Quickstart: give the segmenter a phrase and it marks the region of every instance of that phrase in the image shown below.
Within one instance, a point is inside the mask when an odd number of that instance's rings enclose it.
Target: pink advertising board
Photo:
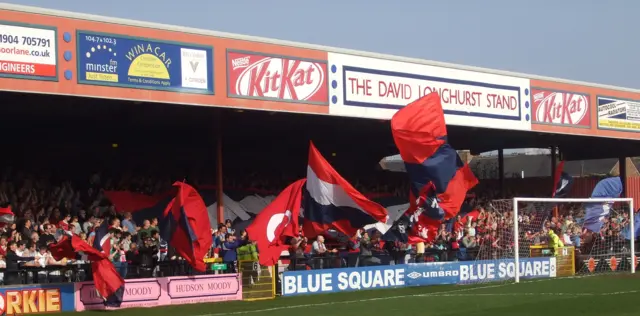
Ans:
[[[136,279],[126,280],[123,302],[121,308],[144,307],[150,307],[181,304],[205,303],[238,300],[242,300],[242,292],[239,275],[235,274],[227,274],[223,275],[210,275],[187,277],[177,277],[146,279]],[[102,300],[98,295],[92,282],[81,282],[75,284],[76,311],[105,309]]]

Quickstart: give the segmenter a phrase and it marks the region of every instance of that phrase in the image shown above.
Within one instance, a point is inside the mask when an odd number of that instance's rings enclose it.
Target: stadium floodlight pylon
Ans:
[[[484,203],[472,221],[467,221],[465,237],[468,238],[475,234],[474,240],[476,244],[473,248],[467,248],[465,265],[469,265],[459,272],[461,283],[510,282],[520,282],[521,278],[535,276],[536,266],[540,268],[537,257],[548,257],[555,258],[546,268],[553,271],[553,275],[559,277],[572,274],[572,270],[578,275],[617,272],[623,271],[635,273],[636,263],[634,238],[627,240],[623,236],[622,227],[631,232],[635,231],[633,199],[629,198],[535,198],[517,197],[512,199],[494,200]],[[583,228],[585,206],[591,203],[613,204],[608,213],[600,216],[607,217],[612,224],[605,227],[615,227],[608,236],[598,233],[584,233]],[[568,246],[580,245],[572,260],[570,248],[559,248],[556,256],[555,250],[545,246],[550,239],[549,230],[556,231],[558,237]],[[564,219],[554,218],[555,209]]]
[[[521,203],[525,203],[534,204],[533,208],[535,213],[537,209],[541,209],[544,217],[543,223],[550,218],[552,209],[557,206],[561,206],[568,203],[577,203],[583,211],[585,203],[603,203],[601,204],[626,203],[628,206],[628,221],[629,229],[631,233],[630,244],[627,249],[629,257],[630,272],[635,273],[636,262],[635,253],[635,236],[634,204],[632,198],[538,198],[516,197],[513,200],[513,217],[512,215],[514,236],[519,236],[513,239],[513,258],[515,262],[515,270],[514,283],[520,283],[520,263],[522,255],[520,244],[521,239],[520,222],[522,220]],[[614,216],[610,213],[601,215],[605,216]],[[530,254],[526,252],[526,258]],[[525,206],[531,209],[531,206]],[[625,248],[623,247],[623,253]]]

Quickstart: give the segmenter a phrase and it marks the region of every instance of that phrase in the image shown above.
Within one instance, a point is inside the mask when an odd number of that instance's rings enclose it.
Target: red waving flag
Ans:
[[[288,248],[286,241],[286,237],[295,237],[298,233],[298,226],[302,193],[302,188],[305,183],[306,179],[301,179],[291,184],[285,189],[264,209],[260,212],[251,224],[246,230],[250,239],[256,241],[259,251],[259,261],[261,265],[268,266],[272,266],[277,263],[281,253]]]
[[[111,305],[115,307],[119,307],[122,301],[124,290],[124,280],[115,269],[113,263],[109,260],[108,255],[101,252],[88,244],[76,235],[70,236],[65,236],[57,243],[49,246],[52,255],[57,261],[63,258],[76,259],[78,253],[82,253],[86,255],[92,266],[93,278],[96,290],[105,301],[105,305]]]
[[[149,208],[154,206],[162,200],[164,196],[161,195],[157,196],[150,196],[143,194],[126,191],[105,191],[104,193],[106,198],[111,201],[115,208],[117,212],[135,212],[142,209]]]
[[[411,205],[407,215],[411,216],[416,224],[412,227],[415,240],[430,240],[437,230],[439,223],[445,220],[455,217],[459,212],[468,191],[479,182],[467,164],[461,160],[456,151],[448,142],[444,113],[440,97],[437,93],[430,93],[399,110],[391,119],[391,125],[393,137],[402,158],[411,181],[410,201]]]
[[[330,229],[334,229],[348,236],[353,236],[357,230],[367,225],[387,221],[388,211],[381,205],[368,199],[336,171],[333,167],[321,154],[311,141],[310,143],[306,182],[304,192],[304,218],[303,227],[305,236],[310,238],[323,234]]]
[[[202,198],[196,190],[188,184],[181,182],[176,182],[172,185],[178,189],[175,197],[167,206],[160,220],[160,227],[161,237],[172,245],[178,254],[182,257],[195,269],[202,272],[206,270],[206,266],[204,262],[204,258],[211,246],[212,240],[210,232],[211,228],[205,203]]]
[[[4,227],[6,225],[13,223],[15,219],[14,213],[12,211],[11,206],[9,206],[5,208],[0,208],[0,227]]]

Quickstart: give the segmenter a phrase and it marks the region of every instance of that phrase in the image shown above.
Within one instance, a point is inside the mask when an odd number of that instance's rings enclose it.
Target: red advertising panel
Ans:
[[[590,96],[586,94],[532,88],[532,102],[533,106],[532,113],[534,123],[589,128],[591,125]]]
[[[239,51],[227,51],[227,81],[228,97],[284,101],[313,104],[328,104],[327,69],[326,61],[309,60],[291,57]]]

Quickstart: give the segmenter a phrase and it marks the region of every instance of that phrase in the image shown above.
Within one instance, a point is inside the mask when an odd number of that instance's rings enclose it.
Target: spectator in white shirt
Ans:
[[[324,241],[325,241],[323,236],[319,235],[316,239],[317,240],[312,243],[311,255],[322,255],[326,253],[327,251]]]
[[[476,235],[476,231],[475,226],[476,228],[476,223],[474,223],[476,222],[472,223],[468,229],[469,236],[471,237],[475,237]]]
[[[95,218],[92,214],[82,225],[82,229],[85,233],[89,234],[94,226],[95,222]]]
[[[18,247],[16,250],[16,254],[21,257],[25,257],[27,255],[24,255],[26,250],[26,244],[24,241],[20,241],[19,243],[18,241]]]
[[[568,231],[565,231],[562,235],[562,240],[565,246],[572,246],[573,244],[572,240],[571,242],[571,237],[568,233]]]
[[[28,257],[33,257],[35,256],[37,252],[37,247],[35,242],[29,241],[27,244],[26,248],[23,253],[22,255]]]
[[[323,256],[328,253],[334,253],[338,251],[336,249],[330,250],[327,249],[324,242],[325,240],[323,236],[319,235],[316,239],[312,244],[311,254],[316,257],[311,259],[312,263],[315,269],[322,269],[323,263],[324,258],[318,258]]]

